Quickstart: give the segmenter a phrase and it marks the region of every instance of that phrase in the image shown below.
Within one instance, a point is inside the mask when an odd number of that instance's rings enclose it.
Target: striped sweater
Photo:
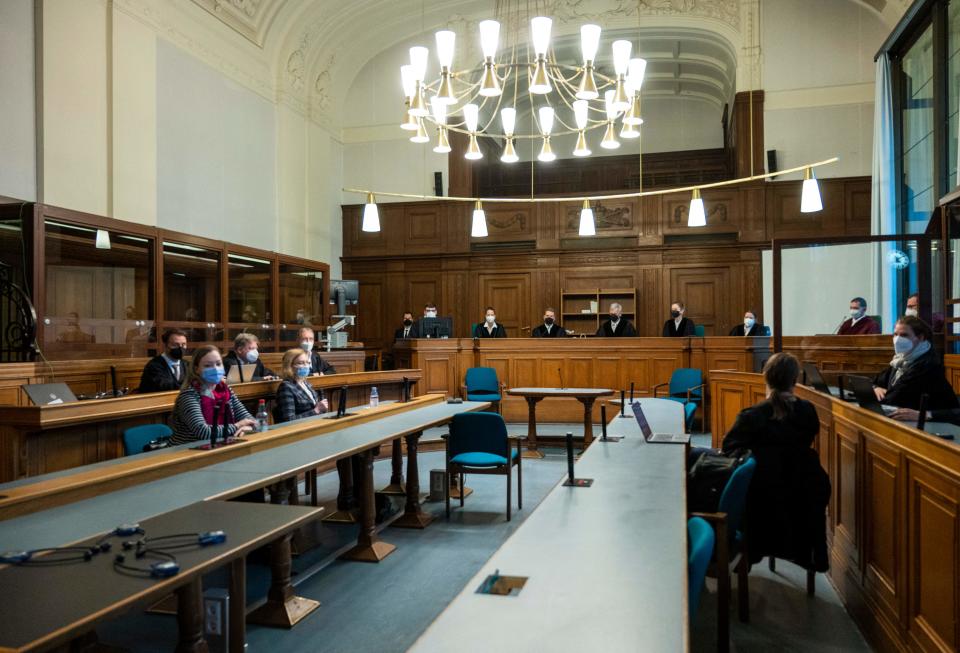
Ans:
[[[211,428],[205,420],[202,412],[199,392],[194,387],[187,387],[181,391],[175,403],[173,419],[173,434],[170,442],[175,445],[198,441],[210,440]],[[232,392],[229,399],[233,422],[252,417],[242,403]],[[235,433],[236,429],[233,423],[229,423],[227,427],[227,437],[231,437]]]

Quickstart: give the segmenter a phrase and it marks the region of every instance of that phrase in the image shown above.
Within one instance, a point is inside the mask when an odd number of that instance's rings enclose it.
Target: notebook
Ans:
[[[74,402],[78,401],[76,397],[65,383],[46,383],[44,384],[30,384],[22,386],[24,390],[36,406],[50,405]]]
[[[635,401],[631,406],[637,421],[640,427],[646,442],[687,444],[690,438],[688,434],[653,433],[651,428],[648,423],[642,409],[639,401]]]

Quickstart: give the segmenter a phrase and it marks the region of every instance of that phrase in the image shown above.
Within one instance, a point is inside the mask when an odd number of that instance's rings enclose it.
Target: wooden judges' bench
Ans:
[[[43,406],[0,406],[0,483],[99,462],[123,456],[122,432],[135,425],[167,422],[179,392],[171,392],[135,394],[121,397]],[[369,388],[377,386],[382,400],[400,398],[404,379],[413,384],[419,381],[420,373],[416,370],[402,370],[341,373],[332,375],[309,377],[310,384],[330,395],[341,386],[348,386],[348,405],[353,406],[368,402]],[[236,395],[248,406],[257,404],[259,399],[272,400],[280,381],[260,381],[233,385]]]
[[[846,607],[876,650],[955,651],[960,647],[960,442],[945,440],[806,387],[798,386],[797,395],[814,403],[820,420],[820,432],[815,445],[831,483],[828,528],[831,562],[830,576]],[[766,387],[759,373],[712,372],[710,385],[713,407],[713,439],[716,447],[740,410],[763,399]]]
[[[668,382],[674,368],[691,367],[703,370],[705,383],[709,382],[709,370],[759,371],[771,352],[771,339],[767,337],[724,337],[640,338],[584,338],[540,339],[528,338],[476,339],[464,338],[407,340],[394,342],[394,357],[398,367],[421,369],[424,378],[417,386],[417,393],[437,392],[460,397],[466,370],[471,367],[491,367],[497,370],[498,379],[508,387],[597,387],[628,390],[632,381],[639,396],[652,396],[654,385]],[[835,382],[839,373],[875,373],[887,366],[893,354],[890,336],[784,336],[784,348],[802,360],[817,363],[828,382]],[[546,398],[538,410],[544,422],[578,422],[583,418],[581,406],[575,402]],[[507,421],[524,421],[527,416],[526,403],[521,397],[504,397],[502,409]],[[594,420],[599,419],[599,404],[594,407]]]

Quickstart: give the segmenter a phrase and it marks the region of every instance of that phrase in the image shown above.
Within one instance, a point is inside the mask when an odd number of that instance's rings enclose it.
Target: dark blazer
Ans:
[[[295,383],[285,379],[279,385],[276,392],[276,401],[273,409],[274,421],[280,423],[315,415],[315,407],[322,396],[318,396],[312,388],[305,390]]]
[[[695,335],[695,326],[693,321],[689,318],[683,317],[678,328],[673,318],[667,320],[664,324],[662,335],[664,337],[686,337]]]
[[[610,320],[605,321],[598,330],[596,336],[613,337],[636,337],[637,333],[632,323],[625,318],[621,317],[616,330],[612,329]]]
[[[311,363],[311,367],[310,374],[320,373],[325,375],[336,374],[336,370],[335,367],[321,357],[316,351],[312,351],[310,355]]]
[[[820,463],[818,455],[811,447],[820,427],[816,410],[810,402],[796,398],[791,403],[790,413],[782,419],[773,419],[773,405],[767,400],[740,412],[733,426],[723,439],[722,450],[728,454],[740,449],[750,449],[758,463],[747,496],[746,524],[748,535],[749,557],[752,562],[759,562],[762,557],[771,555],[792,561],[808,569],[824,572],[828,567],[826,543],[825,512],[830,496],[830,480]]]
[[[736,325],[729,333],[730,336],[759,336],[766,335],[764,325],[756,321],[748,333],[745,333],[745,327],[743,323]]]
[[[929,394],[928,410],[940,410],[957,408],[960,404],[950,384],[946,379],[945,372],[938,355],[934,349],[930,349],[903,373],[891,387],[890,382],[894,368],[889,367],[877,375],[873,382],[875,386],[887,389],[887,394],[881,403],[889,405],[915,409],[919,409],[921,394]]]
[[[492,331],[493,332],[487,330],[484,324],[477,324],[474,329],[473,334],[474,338],[507,338],[505,327],[498,323]]]
[[[245,381],[257,381],[262,380],[264,376],[277,376],[275,372],[264,366],[262,360],[258,359],[255,365],[253,365],[253,376],[249,379],[245,379]],[[231,351],[223,357],[224,372],[228,373],[232,366],[237,365],[239,361],[235,351]],[[245,376],[251,364],[248,363],[243,366]]]
[[[567,334],[566,330],[561,326],[555,323],[548,334],[548,332],[545,324],[541,324],[534,328],[531,333],[531,337],[539,338],[552,337],[565,337]]]
[[[143,370],[138,389],[138,393],[146,393],[179,390],[183,379],[189,374],[189,363],[185,360],[181,360],[180,364],[181,370],[181,376],[178,382],[165,358],[161,354],[150,359]]]
[[[395,340],[412,339],[418,338],[420,337],[418,328],[418,324],[415,322],[411,325],[408,336],[405,339],[403,335],[404,331],[404,327],[402,326],[395,330]]]

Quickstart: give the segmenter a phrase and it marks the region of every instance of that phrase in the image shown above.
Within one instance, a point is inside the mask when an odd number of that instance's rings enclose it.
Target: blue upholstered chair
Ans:
[[[695,325],[695,331],[694,335],[697,337],[705,337],[705,327],[702,325]]]
[[[508,435],[504,420],[499,414],[490,412],[464,412],[454,416],[450,426],[450,433],[446,438],[446,472],[449,480],[454,473],[459,476],[459,487],[463,487],[464,474],[497,474],[507,476],[507,521],[511,520],[511,479],[513,466],[517,466],[517,487],[518,509],[522,509],[522,475],[520,439]],[[445,494],[447,519],[450,514],[450,484],[448,480]],[[511,452],[511,440],[517,444]],[[459,505],[464,505],[462,493]]]
[[[142,453],[146,445],[153,440],[168,438],[172,435],[172,430],[165,424],[147,424],[126,429],[123,434],[124,456]]]
[[[689,545],[688,564],[688,609],[690,621],[694,619],[698,606],[700,593],[704,585],[707,569],[714,552],[715,536],[713,529],[707,521],[700,517],[693,517],[688,520],[688,541]]]
[[[713,524],[716,540],[715,554],[706,574],[717,579],[718,595],[718,651],[729,651],[730,568],[736,569],[738,580],[738,610],[740,620],[745,623],[749,621],[749,596],[748,583],[749,561],[747,553],[747,534],[743,526],[746,509],[746,498],[756,466],[756,460],[751,456],[733,472],[721,495],[717,513],[693,513],[690,517],[700,517]]]
[[[702,401],[702,395],[703,383],[701,370],[693,368],[678,368],[673,371],[669,382],[655,385],[653,389],[654,397],[658,397],[658,390],[668,385],[668,393],[664,398],[684,404],[685,424],[686,430],[690,432],[697,409]]]
[[[467,368],[463,389],[464,398],[469,401],[488,401],[494,403],[498,413],[501,412],[501,399],[505,386],[499,382],[495,369],[486,367]]]

